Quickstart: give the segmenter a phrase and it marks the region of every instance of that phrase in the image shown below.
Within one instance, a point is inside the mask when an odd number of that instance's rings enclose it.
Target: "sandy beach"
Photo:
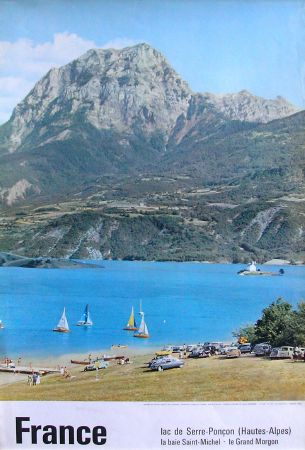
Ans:
[[[129,358],[141,356],[152,355],[161,348],[157,347],[151,347],[143,349],[131,347],[123,348],[106,348],[85,353],[72,353],[61,355],[50,355],[46,356],[40,355],[36,355],[33,357],[27,356],[21,357],[20,365],[17,364],[18,358],[11,358],[14,363],[15,363],[16,367],[15,373],[8,373],[0,372],[0,386],[3,385],[11,384],[27,380],[27,375],[18,373],[18,367],[31,367],[34,369],[44,368],[57,369],[61,367],[66,367],[70,370],[76,367],[76,364],[71,364],[71,360],[84,361],[88,361],[90,354],[93,361],[97,358],[101,358],[105,355],[114,357],[117,356],[123,356]],[[81,365],[77,366],[81,368]]]

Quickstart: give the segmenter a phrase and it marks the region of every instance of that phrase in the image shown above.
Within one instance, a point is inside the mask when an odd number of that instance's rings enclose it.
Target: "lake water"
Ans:
[[[108,348],[113,344],[123,344],[144,349],[164,344],[178,344],[208,341],[232,341],[232,331],[247,323],[256,321],[264,308],[277,298],[281,296],[295,305],[305,297],[305,267],[285,267],[285,275],[276,277],[241,277],[236,274],[242,266],[214,264],[102,261],[103,269],[36,269],[0,268],[0,316],[6,327],[0,331],[0,357],[6,355],[13,357],[28,355],[42,356],[94,351]],[[141,299],[151,339],[135,339],[131,332],[122,331],[128,320],[132,304],[138,312]],[[71,333],[55,333],[51,331],[57,324],[65,305]],[[89,328],[75,326],[88,302],[94,324]],[[268,270],[278,271],[280,267],[268,267]]]

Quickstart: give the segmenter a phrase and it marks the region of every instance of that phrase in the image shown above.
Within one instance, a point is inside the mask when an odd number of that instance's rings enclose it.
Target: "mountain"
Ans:
[[[11,205],[28,197],[48,197],[75,192],[84,178],[90,184],[97,176],[113,174],[135,174],[141,172],[158,172],[163,169],[163,159],[169,149],[180,151],[183,144],[185,153],[198,142],[197,134],[203,135],[200,140],[219,135],[219,130],[227,136],[238,127],[242,130],[249,128],[249,124],[264,123],[296,113],[296,108],[283,99],[267,100],[255,96],[246,91],[218,96],[211,94],[195,94],[167,62],[162,54],[146,44],[139,45],[121,50],[92,50],[63,67],[52,69],[37,83],[29,94],[15,109],[10,120],[0,128],[0,161],[2,169],[0,177],[0,196],[5,204]]]
[[[0,127],[0,202],[0,250],[11,251],[31,257],[97,258],[244,261],[253,258],[259,261],[276,257],[297,261],[305,259],[305,225],[302,208],[305,197],[305,114],[281,97],[271,100],[258,97],[245,90],[232,94],[195,93],[168,63],[162,54],[146,44],[122,49],[92,50],[63,67],[50,70],[15,109],[9,121]]]

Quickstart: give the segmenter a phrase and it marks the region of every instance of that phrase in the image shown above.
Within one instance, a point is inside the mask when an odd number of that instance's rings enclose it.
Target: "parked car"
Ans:
[[[168,351],[172,352],[173,350],[173,346],[171,345],[166,345],[162,347],[161,351]]]
[[[191,352],[193,350],[197,348],[197,344],[188,344],[186,348],[187,352]]]
[[[263,356],[270,355],[272,348],[270,344],[266,343],[259,343],[261,344],[256,344],[253,349],[253,353],[255,353],[255,356]]]
[[[237,345],[225,345],[222,349],[221,347],[220,354],[226,356],[227,352],[232,350],[233,349],[238,349]]]
[[[90,364],[84,367],[84,371],[93,371],[97,369],[99,370],[101,369],[105,369],[109,367],[109,363],[107,361],[101,360],[102,361],[98,361],[92,364]]]
[[[270,357],[272,359],[292,359],[293,357],[294,351],[294,347],[288,346],[283,346],[278,348],[274,348],[271,350]]]
[[[226,358],[237,358],[241,356],[241,352],[239,348],[234,347],[230,349],[226,352]]]
[[[151,370],[155,370],[162,371],[167,369],[178,368],[182,367],[185,363],[181,360],[176,358],[168,357],[162,357],[164,358],[159,358],[151,362],[150,366]]]
[[[222,348],[221,346],[219,353],[222,355],[226,355],[227,351],[231,349],[232,347],[232,345],[225,344],[225,346],[224,344]],[[236,347],[234,346],[234,348],[238,348]]]
[[[202,347],[196,347],[198,348],[194,348],[189,354],[188,357],[191,358],[205,358],[210,356],[211,355],[209,351]]]
[[[207,346],[211,347],[211,348],[215,354],[219,354],[224,347],[224,343],[222,342],[207,342],[203,344],[205,345],[203,346]]]
[[[239,347],[238,347],[242,354],[245,353],[251,353],[252,347],[250,343],[246,343],[248,344],[240,344]]]
[[[214,355],[219,353],[218,349],[213,345],[204,345],[202,348],[203,350],[211,355]]]
[[[163,355],[157,355],[148,363],[148,367],[151,367],[152,363],[157,361],[161,359],[163,359],[166,357]]]
[[[155,353],[157,357],[158,356],[167,356],[171,354],[172,352],[172,350],[161,350]]]
[[[179,353],[179,352],[184,350],[184,346],[182,345],[180,346],[173,346],[172,348],[172,352],[175,353]]]

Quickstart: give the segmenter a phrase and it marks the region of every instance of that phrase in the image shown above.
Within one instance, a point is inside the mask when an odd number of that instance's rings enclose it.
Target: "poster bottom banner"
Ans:
[[[146,449],[193,448],[191,449],[214,448],[239,448],[244,449],[263,448],[286,449],[305,449],[305,402],[237,403],[166,403],[90,402],[2,402],[0,406],[1,410],[1,425],[0,448],[5,449],[13,448],[30,449],[71,447],[139,450]]]

